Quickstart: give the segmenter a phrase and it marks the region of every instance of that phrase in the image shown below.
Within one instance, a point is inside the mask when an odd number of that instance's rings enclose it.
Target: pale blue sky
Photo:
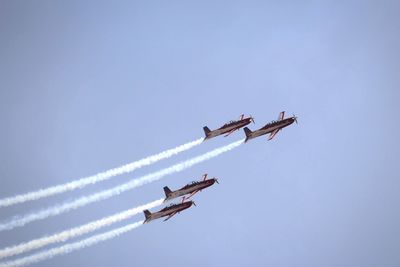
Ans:
[[[167,222],[154,222],[123,236],[93,247],[37,264],[41,266],[224,266],[400,266],[400,184],[398,171],[399,145],[400,26],[399,1],[160,1],[156,2],[122,1],[0,1],[0,198],[66,182],[126,163],[201,137],[204,124],[214,129],[243,113],[254,115],[256,123],[251,129],[258,128],[277,117],[281,110],[298,116],[299,124],[288,127],[269,142],[263,136],[213,160],[162,180],[102,202],[12,231],[0,233],[0,248],[82,224],[162,197],[162,187],[178,188],[206,173],[219,177],[220,185],[213,186],[194,197],[198,206],[184,212]],[[213,139],[190,151],[152,166],[82,190],[24,205],[0,209],[1,220],[101,190],[245,137],[242,131],[229,137]],[[143,219],[141,214],[130,222]]]

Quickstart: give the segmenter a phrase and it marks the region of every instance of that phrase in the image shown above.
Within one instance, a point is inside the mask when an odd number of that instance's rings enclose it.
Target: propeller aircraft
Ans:
[[[221,135],[225,134],[225,137],[229,135],[235,131],[251,123],[252,121],[254,124],[254,118],[250,116],[250,117],[245,118],[243,113],[237,121],[231,121],[225,124],[219,128],[214,130],[210,130],[207,126],[204,126],[203,128],[205,135],[206,136],[204,140],[205,140]]]
[[[273,121],[267,124],[261,128],[255,131],[252,131],[247,127],[244,128],[244,133],[245,131],[246,137],[245,142],[256,137],[270,133],[268,140],[269,140],[273,139],[276,134],[281,130],[286,127],[290,125],[295,121],[297,125],[297,117],[294,115],[291,117],[285,119],[284,117],[285,111],[280,112],[280,113],[277,121]]]

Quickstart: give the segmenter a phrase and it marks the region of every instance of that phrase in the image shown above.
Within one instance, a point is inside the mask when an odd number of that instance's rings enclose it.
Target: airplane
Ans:
[[[193,201],[189,201],[183,202],[184,200],[183,198],[182,203],[178,204],[172,204],[164,208],[157,212],[152,213],[148,210],[144,210],[145,220],[143,224],[162,217],[169,216],[163,221],[166,221],[176,214],[179,213],[184,210],[191,207],[193,205],[197,206],[196,205]]]
[[[235,131],[249,124],[252,122],[254,123],[254,119],[250,116],[251,117],[244,118],[244,114],[242,114],[239,120],[235,121],[231,121],[225,124],[221,127],[215,130],[211,130],[206,126],[202,127],[205,133],[205,140],[224,134],[226,134],[225,137],[229,135]]]
[[[188,199],[198,192],[212,185],[216,182],[217,183],[219,183],[217,179],[216,178],[208,179],[207,178],[207,174],[204,174],[202,180],[200,181],[194,181],[191,183],[186,185],[178,190],[172,191],[166,186],[163,188],[166,196],[164,202],[178,197],[183,196],[183,200]],[[188,197],[184,196],[188,194],[190,194]]]
[[[246,137],[245,142],[256,137],[270,133],[268,140],[271,140],[279,131],[295,122],[296,122],[297,125],[297,117],[295,116],[284,119],[284,117],[285,111],[280,112],[280,113],[277,121],[273,121],[269,123],[261,128],[255,131],[252,131],[247,127],[244,128],[244,133],[245,131]]]

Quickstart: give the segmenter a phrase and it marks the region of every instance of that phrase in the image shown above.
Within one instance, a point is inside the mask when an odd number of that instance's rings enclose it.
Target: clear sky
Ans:
[[[219,178],[220,183],[195,196],[197,206],[184,212],[165,223],[159,221],[146,225],[118,238],[68,255],[41,262],[38,266],[358,266],[400,266],[400,194],[399,167],[400,36],[399,1],[6,1],[2,0],[0,6],[0,198],[70,181],[130,162],[201,137],[204,124],[214,129],[244,113],[255,116],[255,129],[276,118],[281,110],[298,116],[299,123],[286,128],[270,142],[263,136],[219,157],[180,173],[90,206],[15,230],[0,233],[0,248],[70,228],[163,197],[162,187],[178,188],[206,173]],[[215,138],[188,152],[130,174],[77,191],[23,205],[0,209],[0,221],[108,188],[242,138],[245,134],[241,131],[227,138]],[[141,215],[133,218],[131,223],[142,219]]]

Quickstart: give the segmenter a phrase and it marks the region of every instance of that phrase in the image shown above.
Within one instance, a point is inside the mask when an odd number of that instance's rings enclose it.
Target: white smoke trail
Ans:
[[[204,138],[201,138],[177,147],[162,152],[128,164],[99,173],[95,175],[83,178],[67,183],[50,187],[11,197],[0,199],[0,208],[39,199],[85,187],[85,186],[109,179],[115,176],[131,172],[142,167],[152,164],[163,159],[165,159],[201,144]]]
[[[143,220],[100,234],[95,235],[77,242],[71,243],[58,247],[47,250],[28,256],[11,261],[8,261],[0,264],[0,267],[16,267],[23,266],[39,262],[45,260],[50,259],[58,255],[63,255],[85,248],[116,237],[137,228],[143,224]]]
[[[113,196],[118,195],[124,192],[154,181],[158,180],[167,175],[179,172],[191,167],[192,166],[215,157],[225,152],[232,150],[242,144],[244,140],[240,140],[225,146],[213,150],[201,155],[174,165],[156,172],[146,175],[110,189],[87,196],[79,198],[73,201],[58,205],[33,213],[24,216],[19,218],[14,218],[8,222],[0,224],[0,231],[10,230],[16,227],[21,227],[28,223],[39,220],[58,215],[62,213],[82,207],[91,203],[107,199]]]
[[[0,259],[13,256],[46,246],[53,243],[64,242],[72,238],[89,233],[110,225],[117,222],[128,219],[141,212],[146,209],[150,209],[162,204],[164,199],[160,199],[116,214],[111,216],[107,217],[82,225],[50,236],[47,236],[24,243],[18,245],[7,247],[1,250],[0,251]]]

